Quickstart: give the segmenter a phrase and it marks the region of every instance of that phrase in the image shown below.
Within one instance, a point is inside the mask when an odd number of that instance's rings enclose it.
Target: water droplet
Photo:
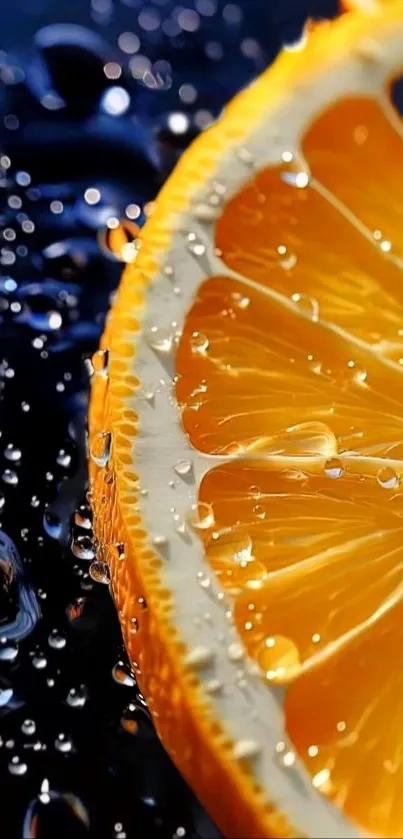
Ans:
[[[385,466],[378,471],[377,476],[377,480],[380,485],[381,486],[386,489],[393,489],[397,487],[399,482],[398,476],[394,470],[390,466]]]
[[[42,652],[37,652],[32,658],[32,665],[36,668],[34,669],[40,670],[45,669],[47,665],[47,660],[45,656]]]
[[[185,659],[185,663],[192,667],[201,668],[208,666],[212,663],[214,657],[214,653],[212,649],[208,647],[200,645],[195,647],[186,655]]]
[[[60,733],[57,737],[55,741],[55,748],[59,751],[63,753],[67,753],[71,752],[73,745],[71,739],[64,734],[65,733]]]
[[[18,462],[21,458],[21,450],[12,444],[8,444],[4,451],[4,457],[8,460],[14,462]]]
[[[344,468],[341,460],[337,458],[330,458],[325,462],[324,469],[326,476],[333,479],[337,479],[343,476],[344,472]]]
[[[69,706],[73,708],[83,708],[87,700],[87,691],[84,685],[79,686],[81,687],[75,688],[71,688],[67,695],[66,701]]]
[[[282,171],[280,175],[282,181],[290,185],[299,189],[304,189],[309,186],[311,179],[310,173],[305,170],[296,168],[295,163],[291,159],[289,168],[285,171]]]
[[[35,722],[31,719],[27,719],[22,723],[21,728],[22,733],[28,736],[29,736],[33,735],[36,731],[36,726]]]
[[[111,432],[103,431],[92,436],[90,442],[90,454],[91,458],[96,465],[102,468],[106,467],[109,460],[111,448]]]
[[[12,662],[16,659],[18,655],[19,649],[17,644],[13,642],[9,642],[7,638],[2,638],[0,641],[0,661]]]
[[[54,539],[58,539],[61,537],[63,530],[63,525],[59,518],[55,515],[46,510],[43,519],[43,523],[44,529],[48,536]]]
[[[71,547],[73,555],[80,559],[89,560],[93,560],[96,554],[94,544],[92,538],[86,535],[84,536],[78,536],[72,540]]]
[[[57,456],[56,460],[57,464],[65,468],[69,467],[71,464],[71,455],[67,453],[64,449],[60,449]]]
[[[202,354],[206,353],[209,346],[209,341],[207,337],[203,334],[196,331],[192,333],[190,340],[190,344],[193,352]]]
[[[118,661],[112,669],[112,676],[115,682],[121,685],[129,687],[135,687],[135,680],[133,675],[127,666],[122,661]]]
[[[231,301],[234,306],[242,310],[248,308],[250,304],[250,298],[244,295],[239,292],[231,292]]]
[[[228,646],[227,651],[228,657],[231,661],[235,662],[243,660],[244,655],[244,650],[241,644],[237,642],[233,642]]]
[[[48,640],[49,646],[55,649],[63,649],[66,645],[66,640],[65,636],[60,633],[57,629],[53,629],[49,635]]]
[[[206,251],[206,247],[204,243],[193,233],[189,233],[187,237],[188,248],[191,253],[197,257],[200,257],[204,255]]]
[[[251,758],[256,757],[260,753],[261,749],[259,745],[256,741],[244,739],[236,742],[233,748],[233,752],[234,758],[239,760]]]
[[[13,689],[11,688],[0,688],[0,708],[5,707],[11,699],[13,695]]]
[[[111,579],[109,570],[108,565],[104,562],[100,560],[96,560],[90,564],[89,572],[91,577],[95,582],[105,584],[109,584]]]
[[[265,518],[266,514],[264,508],[260,505],[255,505],[252,509],[252,511],[256,518],[258,518],[262,520]]]
[[[174,472],[182,478],[185,478],[191,476],[193,472],[193,465],[191,461],[187,460],[179,460],[174,467]]]
[[[300,667],[300,658],[297,646],[291,639],[283,636],[271,636],[266,638],[258,654],[258,662],[260,666],[266,673],[267,680],[274,683],[282,683],[287,680],[298,672]]]
[[[5,483],[10,486],[16,486],[18,483],[18,477],[15,471],[9,469],[5,469],[3,473],[2,478],[4,482]]]
[[[125,558],[125,547],[123,542],[117,542],[115,545],[116,550],[118,557],[119,560],[124,560]]]
[[[83,504],[75,511],[74,518],[74,523],[79,527],[83,529],[91,530],[92,526],[92,512],[90,507]]]
[[[152,327],[147,333],[146,337],[149,345],[156,353],[163,355],[167,355],[172,351],[173,345],[173,338],[174,340],[173,332],[164,328]]]
[[[26,773],[28,768],[26,763],[20,760],[19,756],[14,756],[11,760],[8,765],[8,769],[11,774],[17,776],[21,776]]]
[[[315,788],[319,789],[323,792],[330,792],[330,771],[328,768],[324,768],[314,775],[312,779],[312,783]]]
[[[307,295],[302,294],[298,293],[293,293],[291,297],[292,301],[297,305],[299,311],[311,319],[312,321],[317,322],[319,318],[319,306],[318,301],[314,298]]]
[[[199,503],[192,505],[186,517],[188,524],[196,531],[202,530],[200,531],[206,530],[214,526],[215,521],[213,508],[209,503],[199,502]]]
[[[278,245],[277,252],[279,256],[278,263],[283,270],[292,270],[295,266],[297,262],[297,256],[294,254],[289,252],[288,248],[284,245]]]
[[[106,349],[100,349],[94,353],[92,357],[92,364],[95,376],[103,376],[105,379],[108,375],[109,369],[109,351]]]

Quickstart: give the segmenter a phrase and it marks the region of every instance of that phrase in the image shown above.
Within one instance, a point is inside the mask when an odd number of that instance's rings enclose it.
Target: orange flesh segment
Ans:
[[[216,245],[222,253],[223,273],[204,282],[188,315],[177,355],[177,398],[182,408],[183,426],[196,449],[222,458],[203,480],[198,497],[214,511],[211,525],[201,531],[207,555],[220,583],[232,594],[238,631],[275,691],[285,691],[286,728],[316,787],[333,799],[365,830],[390,836],[402,836],[403,771],[400,697],[402,693],[402,576],[403,496],[400,485],[403,472],[403,369],[403,289],[401,269],[339,210],[312,184],[301,190],[282,178],[296,169],[293,165],[263,170],[226,206],[216,229]],[[304,139],[303,149],[315,178],[342,201],[368,230],[379,229],[398,255],[398,229],[402,199],[399,188],[401,140],[376,103],[359,100],[340,103],[316,121]],[[247,279],[225,276],[225,266]],[[227,454],[241,458],[221,463]],[[358,459],[346,464],[345,453]]]

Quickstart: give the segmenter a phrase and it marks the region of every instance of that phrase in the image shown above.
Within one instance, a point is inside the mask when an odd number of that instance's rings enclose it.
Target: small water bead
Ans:
[[[12,462],[18,462],[21,458],[22,454],[19,448],[10,443],[6,447],[4,451],[4,457],[8,460]]]
[[[40,505],[40,500],[37,495],[33,495],[31,498],[31,502],[30,503],[33,508],[38,508]]]
[[[8,765],[8,769],[11,774],[17,776],[21,776],[26,774],[28,767],[25,762],[20,760],[19,756],[14,756],[11,760]]]
[[[22,733],[28,736],[32,736],[36,731],[36,723],[31,719],[27,719],[22,723],[21,728]]]
[[[200,531],[207,530],[214,526],[215,522],[214,512],[212,506],[208,503],[204,502],[200,502],[192,506],[187,514],[186,518],[189,525],[193,530]]]
[[[394,489],[398,486],[399,482],[399,478],[394,469],[388,466],[385,466],[378,471],[377,476],[377,480],[380,486],[386,489]]]
[[[49,646],[55,649],[59,650],[65,647],[67,642],[65,636],[60,633],[57,629],[53,629],[49,635],[48,640]]]
[[[299,311],[311,319],[312,321],[317,322],[319,318],[319,306],[318,301],[314,298],[307,295],[296,292],[292,294],[291,299],[293,303],[297,306]]]
[[[64,733],[60,733],[57,737],[55,741],[55,748],[62,753],[66,754],[72,751],[73,745],[71,739],[67,737]]]
[[[93,369],[94,375],[103,377],[107,378],[109,370],[109,351],[106,349],[98,349],[93,355],[91,360]]]
[[[284,161],[290,164],[287,170],[282,171],[280,175],[282,181],[293,187],[300,189],[304,189],[308,187],[311,181],[311,177],[309,172],[300,168],[296,167],[292,159],[289,161]]]
[[[114,680],[117,684],[122,685],[128,687],[135,687],[135,680],[133,675],[127,665],[122,662],[123,661],[118,661],[112,669],[112,676]]]
[[[197,257],[203,256],[206,252],[206,245],[193,233],[189,233],[187,237],[188,249],[191,253]]]
[[[258,518],[262,520],[265,518],[266,514],[264,508],[260,505],[255,505],[252,509],[252,511],[256,518]]]
[[[19,649],[18,645],[14,642],[10,641],[5,637],[0,639],[0,661],[7,662],[11,663],[11,662],[15,661],[18,655]]]
[[[267,680],[274,683],[282,683],[295,675],[299,671],[301,662],[297,646],[291,639],[283,636],[271,636],[266,638],[258,653],[258,662],[261,668],[265,671]]]
[[[190,343],[193,353],[205,354],[209,346],[209,341],[207,337],[202,333],[196,332],[191,333]]]
[[[294,254],[289,252],[288,248],[284,244],[277,247],[277,252],[279,256],[278,263],[284,270],[292,270],[295,266],[297,262],[297,256]]]
[[[72,540],[71,547],[72,553],[79,559],[85,559],[90,560],[95,559],[95,546],[91,536],[77,536]]]
[[[75,511],[74,518],[74,523],[79,527],[83,529],[90,530],[92,529],[92,513],[90,507],[86,505],[82,505]]]
[[[0,708],[2,708],[6,706],[12,698],[14,693],[12,688],[0,688]]]
[[[43,653],[41,652],[37,652],[32,658],[32,665],[36,668],[34,669],[40,670],[45,669],[47,666],[47,659]]]
[[[5,469],[2,475],[3,482],[10,486],[16,486],[18,483],[18,477],[15,471],[9,469]]]
[[[181,478],[190,478],[193,474],[193,464],[191,460],[178,460],[174,467],[174,472]]]
[[[325,462],[324,469],[326,476],[333,479],[337,479],[343,476],[344,472],[344,468],[341,460],[337,458],[330,458]]]
[[[104,562],[100,560],[96,560],[90,564],[89,572],[91,577],[95,582],[104,584],[108,585],[111,579],[109,570],[108,565]]]
[[[125,546],[123,542],[117,542],[115,545],[116,550],[117,554],[119,560],[123,560],[126,558],[125,555]]]
[[[107,465],[109,460],[111,448],[111,433],[107,431],[102,431],[92,436],[90,440],[90,457],[95,464],[101,468],[105,468]]]
[[[146,334],[146,338],[149,345],[153,350],[159,354],[164,355],[170,354],[173,348],[174,338],[172,330],[161,328],[154,326]]]
[[[75,688],[71,688],[67,695],[66,701],[69,706],[73,708],[80,708],[84,707],[88,697],[87,691],[84,685],[79,686],[81,687]]]
[[[64,449],[60,449],[56,458],[56,460],[57,464],[65,468],[69,467],[71,464],[71,455],[67,453]]]

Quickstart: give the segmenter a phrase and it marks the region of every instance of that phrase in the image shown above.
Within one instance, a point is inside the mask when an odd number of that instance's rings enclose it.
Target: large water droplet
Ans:
[[[11,443],[6,446],[4,451],[4,455],[6,459],[12,462],[18,462],[21,458],[21,450],[12,444]]]
[[[393,489],[398,486],[399,480],[397,475],[393,468],[386,466],[378,470],[377,476],[377,480],[380,485],[381,486],[386,489]]]
[[[92,562],[90,566],[89,571],[91,578],[96,582],[104,584],[109,584],[111,579],[109,570],[108,566],[105,562],[100,560],[95,560],[97,561]]]
[[[291,639],[283,636],[269,636],[265,641],[258,654],[258,661],[260,666],[266,673],[266,677],[268,681],[276,683],[282,683],[296,675],[300,667],[300,658],[297,646]]]
[[[188,523],[194,530],[199,531],[207,530],[214,526],[215,521],[213,508],[209,503],[199,502],[191,507],[186,517]]]
[[[18,756],[14,756],[11,760],[8,765],[8,769],[11,774],[17,776],[21,776],[26,774],[28,768],[26,763],[19,758]]]
[[[209,341],[207,337],[202,333],[196,331],[192,333],[190,340],[190,344],[193,352],[195,353],[204,354],[207,350],[209,346]]]
[[[36,731],[36,726],[35,722],[31,719],[27,719],[22,723],[21,728],[22,733],[28,736],[32,736]]]
[[[87,530],[91,530],[92,526],[92,512],[90,507],[83,504],[75,511],[74,518],[74,522],[77,526]]]
[[[164,355],[168,355],[172,350],[174,337],[172,331],[154,326],[146,333],[147,342],[152,349],[159,354]]]
[[[18,477],[15,471],[9,469],[5,469],[3,473],[2,478],[4,482],[5,483],[10,486],[16,486],[18,483]]]
[[[114,681],[121,685],[129,687],[135,687],[135,680],[132,674],[127,666],[122,661],[118,661],[112,669],[112,674]]]
[[[292,294],[291,298],[298,308],[299,311],[311,319],[312,321],[317,322],[319,318],[319,306],[318,301],[314,298],[307,295],[296,292]]]
[[[93,560],[96,554],[94,544],[92,538],[86,535],[84,536],[78,536],[72,540],[71,547],[72,552],[77,558],[87,560]]]
[[[102,468],[106,467],[109,461],[111,446],[111,433],[107,431],[102,431],[92,436],[90,440],[90,455],[93,462],[98,466]]]
[[[337,479],[343,476],[344,472],[344,468],[341,460],[335,457],[329,459],[325,462],[324,469],[326,476],[333,479]]]
[[[66,645],[66,640],[65,636],[60,633],[57,629],[53,629],[50,633],[48,637],[48,642],[50,647],[54,649],[63,649]]]

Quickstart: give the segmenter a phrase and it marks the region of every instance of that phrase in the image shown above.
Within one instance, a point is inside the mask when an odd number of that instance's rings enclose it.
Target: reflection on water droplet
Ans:
[[[66,639],[57,629],[53,629],[48,637],[48,641],[49,645],[54,649],[63,649],[66,645]]]
[[[176,473],[183,478],[187,476],[190,476],[193,471],[193,466],[191,461],[187,460],[179,460],[173,468]]]
[[[30,736],[34,734],[36,730],[36,725],[34,721],[30,719],[27,719],[22,723],[21,728],[22,733],[28,736]]]
[[[74,518],[74,523],[78,526],[84,529],[91,530],[92,526],[92,515],[91,508],[86,505],[82,505],[75,511]]]
[[[342,477],[344,473],[344,468],[342,462],[337,458],[329,458],[325,463],[324,469],[326,476],[335,479]]]
[[[63,753],[67,753],[71,752],[73,745],[71,739],[64,734],[65,733],[60,733],[57,737],[55,741],[55,748],[59,751]]]
[[[44,654],[40,652],[38,652],[33,656],[32,660],[32,664],[37,670],[41,670],[47,667],[47,660]]]
[[[196,331],[192,333],[190,340],[190,344],[193,352],[202,354],[206,352],[209,346],[209,341],[207,337],[203,334]]]
[[[292,270],[295,266],[297,262],[297,256],[294,254],[289,252],[288,248],[284,245],[278,245],[277,252],[279,256],[278,263],[284,270]]]
[[[265,640],[260,649],[258,655],[258,661],[261,668],[265,671],[267,680],[274,683],[282,683],[295,675],[298,671],[300,667],[300,658],[297,646],[291,639],[283,636],[269,636]]]
[[[14,462],[18,462],[21,458],[21,450],[12,444],[8,444],[4,451],[4,457],[8,460]]]
[[[109,351],[106,349],[99,349],[93,354],[92,359],[92,364],[94,372],[94,375],[99,376],[107,377],[109,370]]]
[[[91,578],[96,582],[104,584],[110,584],[110,574],[108,566],[104,561],[97,560],[92,562],[90,566],[89,571]]]
[[[69,706],[73,708],[83,708],[87,700],[87,691],[84,685],[79,686],[81,687],[75,688],[71,688],[67,695],[66,701]]]
[[[159,354],[166,355],[172,351],[173,345],[173,332],[166,329],[154,326],[146,333],[147,342],[152,349]]]
[[[378,471],[377,476],[377,480],[380,485],[381,486],[386,489],[393,489],[397,487],[399,482],[398,476],[394,470],[390,466],[385,466]]]
[[[135,687],[135,680],[132,674],[127,666],[122,661],[118,661],[112,669],[112,676],[115,682],[121,685],[129,687]]]
[[[319,306],[318,301],[314,298],[307,295],[302,294],[298,293],[293,293],[291,297],[292,301],[297,305],[299,311],[311,319],[312,321],[317,322],[319,318]]]
[[[8,765],[8,769],[11,774],[17,776],[21,776],[26,774],[28,768],[26,763],[20,760],[19,756],[14,756],[11,760]]]
[[[5,483],[10,486],[16,486],[18,483],[18,478],[17,474],[13,470],[7,469],[5,469],[3,473],[2,478],[4,482]]]
[[[90,536],[84,535],[86,536],[78,536],[72,540],[71,547],[73,555],[80,559],[89,560],[93,560],[95,557],[95,549],[93,541]]]
[[[13,695],[13,689],[11,688],[0,688],[0,708],[5,707],[11,699]]]
[[[57,464],[65,468],[67,468],[71,463],[71,455],[67,453],[64,449],[60,449],[57,456],[56,460]]]
[[[63,525],[59,518],[55,515],[46,510],[43,517],[43,525],[44,529],[48,536],[54,539],[59,539],[62,534],[63,530]]]
[[[204,255],[206,251],[206,247],[204,243],[193,233],[189,233],[187,237],[188,248],[191,253],[196,256],[200,257]]]
[[[111,432],[103,431],[92,436],[90,440],[90,455],[93,462],[99,467],[103,468],[107,466],[109,460],[111,447]]]
[[[209,503],[199,502],[191,507],[186,517],[188,523],[195,531],[202,530],[200,531],[206,530],[214,526],[215,521],[213,508]]]
[[[12,642],[9,642],[7,638],[2,638],[0,641],[0,661],[14,662],[17,657],[19,650],[18,645]]]

